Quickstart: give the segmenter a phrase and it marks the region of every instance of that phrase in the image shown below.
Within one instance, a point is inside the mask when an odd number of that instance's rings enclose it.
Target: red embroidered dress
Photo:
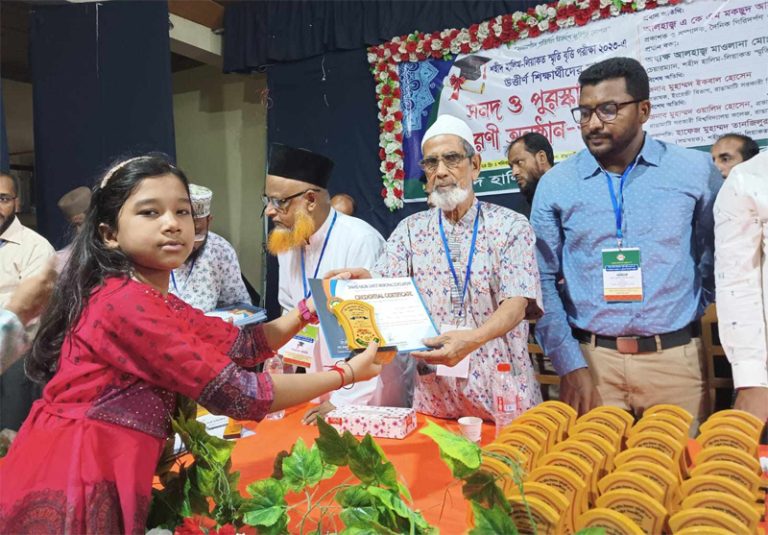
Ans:
[[[93,293],[74,331],[64,340],[58,370],[46,387],[42,399],[36,402],[0,468],[0,533],[81,534],[144,533],[154,471],[170,427],[177,392],[196,400],[212,412],[241,419],[262,420],[274,399],[270,375],[247,372],[239,366],[252,366],[271,355],[260,326],[242,331],[216,318],[209,318],[170,294],[165,296],[144,284],[123,278],[112,278]]]

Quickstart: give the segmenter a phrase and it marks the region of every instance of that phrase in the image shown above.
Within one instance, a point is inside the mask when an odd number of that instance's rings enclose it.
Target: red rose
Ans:
[[[442,40],[442,48],[445,49],[449,49],[451,44],[451,38],[447,37],[446,38]]]
[[[384,72],[387,68],[387,66],[385,62],[379,62],[378,64],[377,62],[376,69],[380,72]]]
[[[385,54],[385,51],[383,47],[380,46],[375,48],[375,53],[378,58],[383,58]]]
[[[452,40],[456,38],[459,35],[460,31],[459,29],[454,29],[452,30],[451,30],[450,34],[449,34]]]
[[[390,80],[395,81],[399,81],[399,75],[397,71],[395,70],[393,70],[389,72],[389,76]]]
[[[400,199],[403,197],[403,193],[402,189],[398,188],[394,188],[393,191],[395,197],[399,199]]]
[[[541,33],[540,29],[539,29],[538,25],[529,28],[528,36],[529,38],[533,38],[538,37]]]
[[[382,161],[386,159],[386,153],[384,149],[385,148],[380,148],[379,153],[379,157]]]
[[[382,198],[386,198],[387,196],[387,191],[386,187],[383,187],[381,191],[381,196]]]
[[[497,44],[496,41],[495,36],[491,34],[487,38],[483,40],[482,45],[483,49],[491,49],[496,48]]]
[[[460,52],[464,54],[466,54],[470,52],[470,47],[469,43],[462,43],[460,46]]]
[[[551,20],[549,23],[549,28],[548,28],[550,32],[554,32],[558,30],[560,28],[555,20]]]
[[[527,14],[531,16],[535,16],[536,15],[536,11],[534,7],[529,7],[527,11]]]
[[[628,13],[633,11],[632,9],[632,5],[630,4],[623,4],[621,9],[621,13]],[[671,0],[670,3],[673,3],[673,0]]]
[[[394,178],[397,180],[403,180],[404,178],[404,171],[401,169],[397,169],[395,172]]]
[[[399,87],[396,87],[392,92],[393,97],[399,99],[401,96],[401,91]]]
[[[382,101],[382,106],[386,108],[390,107],[392,105],[393,101],[392,97],[386,96]]]
[[[528,25],[525,21],[521,19],[516,22],[516,25],[519,30],[525,29]]]
[[[508,41],[517,41],[519,38],[519,33],[515,30],[510,30],[508,37]]]
[[[408,41],[405,46],[405,48],[408,53],[412,53],[416,51],[417,47],[417,42],[413,41]]]
[[[388,120],[383,124],[383,128],[386,132],[391,133],[394,129],[395,125],[393,120]]]
[[[216,531],[216,535],[236,535],[236,531],[234,527],[230,524],[227,524],[222,526]]]
[[[610,6],[603,7],[605,8],[600,9],[600,17],[603,18],[608,18],[612,16]]]
[[[646,9],[653,9],[657,7],[657,5],[656,1],[650,0],[646,2]]]
[[[398,133],[396,134],[395,135],[395,141],[402,143],[403,139],[403,135],[402,133]]]
[[[591,14],[588,9],[578,10],[575,16],[575,21],[576,25],[580,26],[584,26],[591,19]]]
[[[601,4],[600,0],[590,0],[589,5],[589,7],[590,11],[594,11],[600,8],[600,4]]]
[[[380,91],[382,95],[389,95],[391,92],[392,91],[390,86],[388,84],[384,84]]]
[[[385,168],[387,173],[391,172],[395,167],[395,162],[390,161],[386,161],[385,164]]]
[[[402,121],[403,116],[402,112],[398,110],[399,111],[395,111],[393,115],[395,120],[398,121]]]
[[[403,151],[401,149],[397,149],[393,152],[399,157],[402,158],[403,156]]]
[[[469,28],[469,35],[471,39],[474,39],[477,35],[479,27],[479,25],[477,24],[472,24]]]

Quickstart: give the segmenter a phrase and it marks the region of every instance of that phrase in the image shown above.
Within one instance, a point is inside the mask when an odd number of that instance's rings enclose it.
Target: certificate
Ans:
[[[331,299],[352,300],[362,301],[373,306],[376,325],[384,339],[384,346],[396,346],[398,353],[409,353],[413,351],[429,349],[423,344],[423,339],[438,336],[438,331],[412,279],[407,277],[401,278],[388,278],[349,280],[327,279],[310,279],[310,286],[320,322],[320,326],[332,358],[349,358],[353,353],[349,348],[343,329],[327,305]]]

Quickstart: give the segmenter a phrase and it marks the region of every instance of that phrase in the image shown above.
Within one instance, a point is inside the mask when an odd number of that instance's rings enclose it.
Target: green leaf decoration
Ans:
[[[312,487],[318,484],[324,475],[323,465],[319,451],[315,445],[309,450],[303,440],[300,438],[295,443],[290,456],[283,458],[283,480],[290,489],[295,492],[299,492],[306,487]]]
[[[454,477],[464,479],[471,475],[479,468],[481,460],[481,450],[476,444],[459,435],[452,433],[428,419],[427,420],[427,425],[419,432],[433,439],[437,444],[439,448],[441,457],[451,470]]]
[[[396,490],[398,489],[397,473],[392,463],[388,461],[380,447],[375,443],[370,435],[366,435],[357,447],[349,451],[349,466],[352,473],[356,476],[364,483],[377,485]]]
[[[400,517],[408,521],[408,527],[414,526],[421,530],[425,530],[429,529],[429,525],[420,513],[415,512],[408,507],[399,496],[397,492],[377,487],[369,487],[368,492],[377,499],[390,510]],[[413,531],[409,528],[409,532]]]
[[[323,459],[326,463],[338,466],[345,466],[348,462],[349,442],[339,434],[336,429],[321,418],[317,418],[317,423],[319,435],[315,442]],[[352,437],[355,446],[357,446],[357,441]]]
[[[357,525],[347,527],[342,531],[342,535],[382,535],[380,534],[389,535],[402,535],[397,532],[391,530],[379,524],[372,524],[363,526]]]
[[[469,533],[469,535],[517,535],[518,531],[510,516],[503,510],[499,507],[494,507],[490,509],[486,509],[475,502],[470,502],[474,516],[475,526]]]
[[[248,485],[247,491],[251,498],[244,501],[240,506],[239,512],[243,515],[243,523],[259,527],[259,533],[284,533],[288,524],[287,505],[285,499],[285,488],[278,480],[270,479],[260,480]],[[277,531],[269,531],[270,527]]]
[[[483,470],[478,470],[467,478],[462,489],[464,497],[468,500],[477,502],[485,507],[492,508],[497,506],[508,513],[510,510],[510,506],[502,491],[495,482],[495,475]]]

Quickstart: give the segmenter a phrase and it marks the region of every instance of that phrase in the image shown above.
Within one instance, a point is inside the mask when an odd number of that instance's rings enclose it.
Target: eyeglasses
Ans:
[[[270,206],[277,211],[284,212],[292,200],[305,194],[311,191],[315,192],[319,192],[320,190],[316,188],[310,188],[283,198],[277,198],[266,196],[267,195],[261,196],[265,211],[268,206]]]
[[[2,194],[1,196],[0,194],[0,204],[7,204],[12,202],[17,199],[17,196],[14,196]]]
[[[419,166],[426,172],[434,172],[438,167],[440,161],[444,162],[445,166],[450,169],[454,169],[465,159],[469,158],[469,156],[455,152],[451,152],[438,157],[428,157],[423,159],[419,162]]]
[[[619,109],[623,106],[635,103],[641,102],[645,99],[640,99],[620,103],[612,102],[601,103],[595,107],[582,106],[576,107],[571,109],[572,114],[575,121],[580,124],[585,124],[591,121],[593,111],[602,122],[611,122],[615,120],[618,114]]]

